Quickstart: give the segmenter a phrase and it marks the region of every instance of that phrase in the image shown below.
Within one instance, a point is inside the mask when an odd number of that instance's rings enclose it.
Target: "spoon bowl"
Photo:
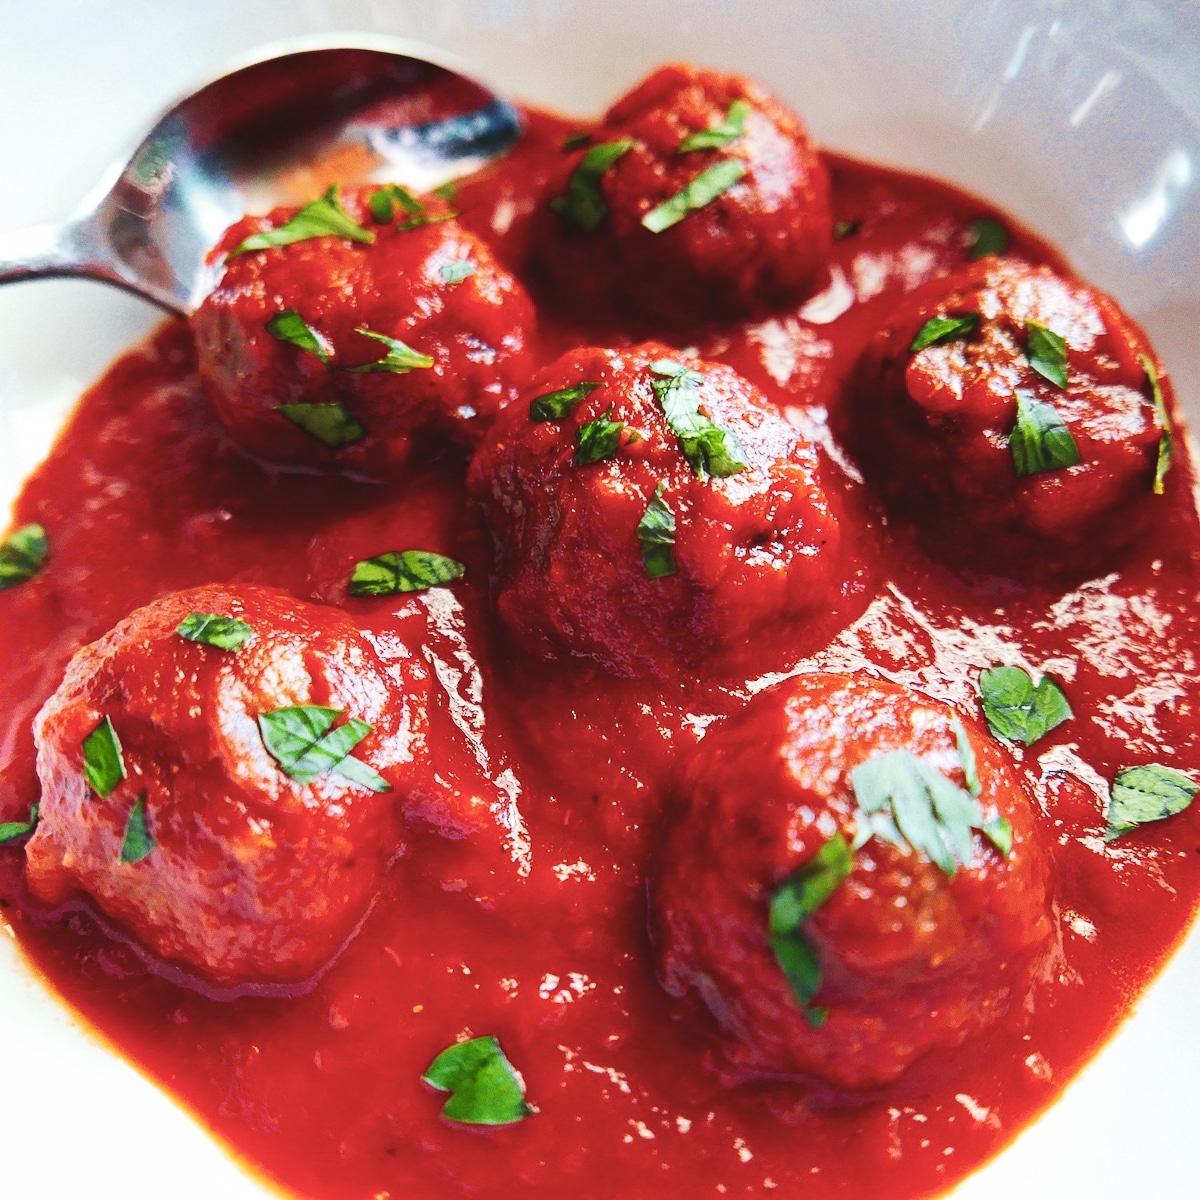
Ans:
[[[520,136],[519,116],[512,106],[450,66],[446,55],[400,39],[377,39],[359,44],[281,43],[244,62],[173,105],[157,122],[128,159],[115,165],[68,220],[0,234],[0,283],[54,276],[84,276],[122,287],[182,316],[192,313],[215,281],[205,258],[226,228],[240,216],[310,199],[335,182],[343,186],[388,180],[423,192],[469,172],[503,152]]]

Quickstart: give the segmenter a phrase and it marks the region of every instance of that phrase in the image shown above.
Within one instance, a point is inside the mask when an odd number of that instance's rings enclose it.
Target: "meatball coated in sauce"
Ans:
[[[961,722],[976,756],[980,809],[997,811],[1012,824],[1012,850],[1005,856],[976,832],[972,858],[951,877],[922,854],[874,835],[854,852],[851,872],[803,924],[802,934],[819,958],[821,978],[814,1002],[829,1013],[817,1029],[803,1012],[771,948],[768,929],[770,905],[777,888],[839,832],[852,844],[861,820],[850,775],[857,766],[888,751],[905,750],[962,788],[966,782],[956,743],[955,713],[948,706],[871,677],[818,674],[800,677],[761,695],[727,726],[708,734],[679,789],[686,799],[666,840],[660,873],[652,886],[652,926],[662,983],[673,996],[695,990],[731,1039],[727,1052],[731,1080],[792,1076],[847,1091],[889,1084],[931,1048],[955,1046],[988,1028],[1027,995],[1034,969],[1047,949],[1051,934],[1045,866],[1035,839],[1030,801],[996,744],[968,721]]]
[[[925,286],[907,299],[868,345],[856,373],[849,440],[885,501],[910,515],[928,534],[937,555],[998,574],[1102,568],[1108,555],[1133,540],[1151,515],[1160,429],[1142,356],[1153,353],[1141,332],[1108,297],[1087,286],[1015,260],[992,259]],[[1018,417],[1018,391],[1025,399],[1052,405],[1078,449],[1078,464],[1018,476],[1009,440]],[[1057,386],[1032,367],[1031,322],[1058,334],[1066,343],[1066,389]],[[940,317],[972,319],[978,313],[976,327],[914,352],[910,348],[928,321]]]
[[[384,224],[372,218],[365,191],[343,196],[344,210],[374,236],[373,245],[329,235],[229,257],[222,279],[192,318],[202,379],[219,416],[233,440],[250,453],[281,464],[336,465],[376,475],[404,466],[418,446],[438,455],[448,442],[469,449],[529,375],[526,348],[536,323],[532,306],[522,286],[496,263],[485,245],[451,219],[406,228],[403,211]],[[333,437],[318,438],[287,418],[278,407],[297,404],[343,405],[358,429],[343,421]],[[267,327],[279,313],[293,311],[321,340],[330,360],[273,335]],[[401,371],[353,370],[386,358],[388,347],[357,329],[395,339],[433,362]],[[259,230],[281,227],[296,210],[280,208],[264,219],[246,218],[229,230],[219,249],[228,251]]]
[[[720,656],[769,635],[770,626],[820,608],[839,590],[838,521],[821,485],[817,453],[744,379],[725,366],[682,358],[666,346],[649,343],[627,350],[585,348],[569,352],[545,370],[498,422],[471,465],[470,486],[482,504],[496,547],[495,593],[498,612],[517,646],[546,657],[585,655],[621,677],[663,673],[704,662],[712,669]],[[679,386],[695,387],[699,416],[719,428],[722,446],[743,465],[724,477],[702,477],[694,470],[655,393],[685,367],[694,374]],[[651,507],[674,524],[673,574],[657,574],[646,558],[659,548],[642,540]],[[583,383],[596,385],[559,419],[531,418],[533,400]],[[609,458],[580,463],[582,429],[617,424]]]
[[[322,969],[344,944],[370,905],[389,859],[401,848],[398,811],[414,797],[426,748],[427,672],[400,638],[419,629],[401,630],[390,643],[369,640],[338,610],[301,603],[280,592],[259,587],[211,586],[171,595],[133,613],[106,636],[76,653],[58,690],[45,704],[35,724],[42,795],[39,825],[27,848],[27,886],[42,903],[60,904],[80,890],[164,962],[215,986],[298,983]],[[263,713],[305,704],[333,708],[372,727],[352,753],[386,780],[395,794],[371,789],[332,769],[305,783],[288,775],[268,751],[258,721]],[[84,774],[84,742],[107,717],[120,743],[126,776],[104,797],[90,788]],[[236,652],[186,640],[175,629],[192,611],[238,618],[254,631]],[[139,797],[154,846],[140,861],[123,861],[127,824]]]
[[[570,197],[571,180],[594,147],[629,142],[629,149],[602,172],[595,186],[606,212],[593,229],[582,228],[569,203],[564,211],[544,213],[541,259],[563,301],[583,309],[601,299],[622,312],[632,307],[655,323],[670,324],[756,312],[793,301],[810,291],[833,242],[828,174],[799,119],[773,96],[747,79],[686,66],[668,66],[655,72],[611,108],[587,145],[570,154],[551,186],[549,198]],[[745,172],[725,190],[659,233],[645,227],[642,219],[706,172],[733,160]],[[735,104],[733,128],[743,128],[722,145],[681,151],[689,136],[725,127]]]

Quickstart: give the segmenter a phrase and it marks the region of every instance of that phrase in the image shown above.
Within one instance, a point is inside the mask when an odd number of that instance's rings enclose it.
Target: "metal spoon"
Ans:
[[[513,107],[434,57],[448,58],[433,49],[397,39],[378,38],[331,45],[310,41],[275,44],[178,102],[158,121],[127,161],[114,165],[71,218],[60,224],[42,224],[0,235],[0,283],[54,276],[84,276],[120,286],[182,316],[192,313],[214,282],[204,257],[226,228],[243,214],[312,199],[335,180],[344,186],[386,179],[423,191],[469,172],[508,148],[520,134],[519,118]]]

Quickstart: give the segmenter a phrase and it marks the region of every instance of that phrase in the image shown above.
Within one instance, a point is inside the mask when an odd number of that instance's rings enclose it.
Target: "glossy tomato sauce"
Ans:
[[[800,308],[766,320],[677,330],[675,343],[739,370],[831,457],[826,483],[843,507],[842,594],[803,628],[753,644],[718,672],[667,671],[661,679],[617,679],[583,662],[530,660],[509,647],[489,608],[490,540],[465,495],[460,457],[424,460],[388,484],[267,467],[240,454],[220,428],[198,381],[190,328],[174,322],[120,361],[87,396],[18,501],[14,524],[42,523],[52,555],[40,576],[0,594],[0,672],[8,683],[0,750],[0,821],[22,821],[39,795],[31,723],[73,654],[141,605],[175,590],[217,582],[258,583],[343,609],[361,629],[387,629],[398,612],[425,607],[433,630],[427,653],[461,736],[433,747],[441,772],[490,806],[494,832],[456,841],[413,830],[358,934],[312,989],[297,995],[226,997],[179,985],[82,902],[48,913],[25,895],[21,844],[0,848],[4,910],[29,958],[97,1029],[256,1170],[292,1193],[328,1200],[565,1194],[581,1198],[734,1195],[922,1197],[944,1190],[999,1150],[1052,1100],[1108,1035],[1187,928],[1200,893],[1200,806],[1105,844],[1106,785],[1121,766],[1154,761],[1186,771],[1198,766],[1195,646],[1200,645],[1199,547],[1192,466],[1181,443],[1146,534],[1102,574],[1080,584],[957,572],[929,557],[906,522],[888,518],[831,434],[857,354],[905,292],[966,262],[972,219],[998,215],[976,199],[928,180],[827,155],[839,230],[824,288]],[[690,749],[771,682],[796,671],[867,671],[978,713],[977,674],[1015,651],[1062,682],[1075,715],[1030,749],[1006,751],[1031,788],[1051,869],[1057,945],[1026,1001],[983,1037],[922,1059],[888,1090],[847,1098],[787,1082],[721,1083],[716,1024],[698,1003],[670,998],[657,983],[647,928],[647,887],[663,843],[663,795]],[[457,189],[461,220],[541,299],[546,292],[529,255],[536,195],[560,162],[566,123],[532,112],[527,137],[508,159]],[[495,1035],[524,1078],[533,1116],[489,1132],[450,1125],[421,1075],[436,1054],[462,1036]],[[437,550],[467,565],[459,582],[409,599],[348,597],[345,584],[356,560],[406,546]],[[584,320],[543,302],[531,369],[576,345],[627,345],[654,332],[621,315]],[[1064,269],[1055,252],[1006,221],[1014,252]]]

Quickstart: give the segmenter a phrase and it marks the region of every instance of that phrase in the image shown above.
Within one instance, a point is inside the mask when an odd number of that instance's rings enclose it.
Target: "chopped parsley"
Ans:
[[[1010,450],[1016,475],[1020,477],[1049,472],[1077,465],[1082,461],[1078,446],[1058,411],[1052,403],[1040,399],[1024,389],[1016,389],[1017,422],[1010,434]]]
[[[466,569],[463,564],[434,552],[422,550],[408,550],[400,552],[389,552],[357,563],[348,584],[348,594],[355,596],[381,596],[417,592],[452,582],[462,577]]]
[[[850,873],[853,865],[852,851],[840,831],[829,839],[813,857],[785,880],[773,895],[769,908],[768,930],[771,949],[806,1017],[814,1028],[820,1027],[827,1015],[827,1010],[811,1005],[821,985],[820,963],[817,954],[802,931],[803,922],[828,900]]]
[[[745,134],[745,120],[753,110],[751,106],[746,100],[740,98],[734,100],[730,105],[723,122],[717,126],[690,134],[679,146],[676,153],[684,153],[698,150],[722,148]]]
[[[936,316],[925,322],[910,345],[910,352],[915,354],[932,345],[966,338],[978,328],[980,321],[980,313],[969,313],[958,316]]]
[[[610,405],[605,413],[581,426],[576,433],[577,448],[573,461],[578,465],[584,465],[611,458],[615,456],[619,447],[621,432],[625,427],[623,422],[610,420],[614,408]]]
[[[526,1101],[523,1079],[505,1056],[495,1036],[484,1036],[455,1044],[438,1054],[422,1076],[423,1081],[439,1091],[452,1093],[441,1110],[447,1119],[463,1123],[494,1126],[512,1124],[530,1115],[533,1111]]]
[[[722,159],[698,175],[673,196],[645,214],[640,223],[653,233],[660,233],[680,222],[691,213],[702,209],[736,184],[746,173],[748,169],[744,161],[738,158]]]
[[[365,244],[372,244],[376,235],[356,223],[342,208],[337,184],[330,187],[323,196],[306,204],[282,226],[253,235],[242,242],[228,254],[230,259],[248,252],[287,245],[324,236],[340,236]]]
[[[39,804],[35,803],[31,806],[29,820],[25,822],[8,822],[0,823],[0,844],[5,844],[27,836],[33,832],[38,822]]]
[[[1144,355],[1139,358],[1150,384],[1157,418],[1161,431],[1158,447],[1153,492],[1157,495],[1163,494],[1165,489],[1165,477],[1171,465],[1173,456],[1173,431],[1166,407],[1156,366],[1150,357]]]
[[[0,546],[0,591],[26,581],[38,574],[48,559],[49,551],[45,530],[39,523],[24,525],[10,534]]]
[[[381,224],[387,224],[392,221],[398,208],[411,217],[422,216],[427,212],[426,206],[401,185],[393,183],[385,185],[371,195],[368,201],[369,208],[375,221]]]
[[[703,375],[674,360],[662,359],[651,363],[650,370],[656,377],[651,386],[672,431],[679,440],[684,454],[695,474],[703,481],[711,477],[727,477],[744,470],[747,466],[741,446],[731,432],[722,428],[700,413],[700,386],[704,381]]]
[[[391,785],[366,764],[350,757],[350,752],[373,728],[365,722],[352,717],[336,729],[333,724],[343,714],[341,710],[315,705],[302,705],[282,708],[259,715],[258,723],[264,746],[286,774],[300,783],[305,784],[334,771],[376,792],[392,791]]]
[[[637,536],[641,546],[644,568],[648,578],[655,579],[676,574],[677,569],[675,558],[676,522],[674,513],[664,497],[665,482],[660,481],[637,526]]]
[[[861,229],[863,225],[863,221],[855,219],[853,220],[840,219],[835,222],[833,229],[833,235],[834,239],[839,241],[858,233]]]
[[[1054,728],[1071,718],[1073,714],[1065,695],[1059,685],[1046,674],[1035,688],[1031,675],[1020,667],[1000,665],[981,671],[979,682],[982,708],[990,730],[996,736],[1027,746],[1033,745]]]
[[[570,415],[578,403],[594,390],[603,385],[597,382],[582,382],[534,398],[530,406],[530,418],[536,421],[548,421],[562,419]]]
[[[968,259],[977,260],[986,256],[1001,254],[1008,249],[1009,241],[1006,229],[1002,223],[992,218],[978,218],[970,222],[969,228],[971,243],[968,252]]]
[[[276,406],[275,411],[329,448],[334,449],[359,441],[365,436],[366,430],[354,415],[341,404],[290,403]]]
[[[176,631],[181,637],[194,642],[214,646],[227,651],[237,651],[253,636],[254,630],[249,624],[236,618],[207,613],[191,612],[177,627]]]
[[[1190,806],[1200,788],[1199,784],[1187,775],[1159,764],[1124,768],[1117,772],[1112,786],[1107,816],[1106,841],[1112,841],[1142,824],[1164,819],[1180,812]]]
[[[105,716],[101,722],[83,741],[84,775],[90,787],[100,799],[105,799],[126,776],[121,744],[109,717]]]
[[[439,273],[443,281],[450,286],[478,273],[475,264],[467,260],[456,260],[441,264]]]
[[[1059,388],[1065,390],[1067,386],[1067,349],[1065,339],[1047,327],[1029,319],[1026,323],[1028,361],[1034,370]]]
[[[587,233],[595,232],[609,211],[598,189],[600,179],[633,145],[633,140],[626,140],[600,144],[590,148],[580,161],[570,178],[566,195],[550,200],[550,207]]]
[[[142,792],[133,807],[127,821],[120,857],[121,863],[132,864],[144,859],[156,848],[156,842],[150,832],[146,812],[146,793]]]
[[[383,344],[388,349],[385,357],[376,361],[344,369],[361,373],[384,372],[403,374],[415,368],[429,368],[435,364],[432,357],[410,347],[401,341],[365,328],[356,328],[355,332]]]
[[[329,361],[329,353],[319,334],[303,320],[297,311],[286,309],[277,313],[266,325],[267,331],[278,340],[295,346],[318,357],[322,363],[328,365]]]

